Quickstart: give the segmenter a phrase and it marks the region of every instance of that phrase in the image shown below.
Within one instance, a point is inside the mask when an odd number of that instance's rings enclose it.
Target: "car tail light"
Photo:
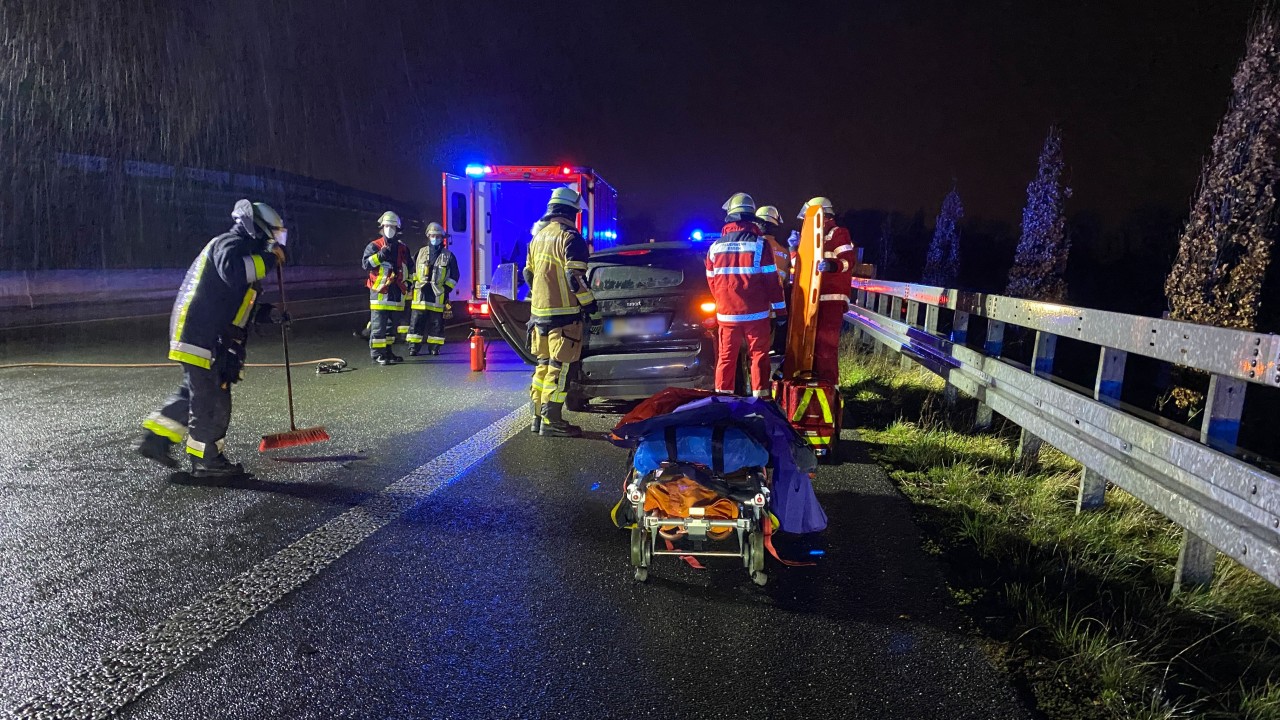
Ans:
[[[715,312],[717,307],[715,302],[711,301],[701,302],[700,307],[701,311],[708,314]]]
[[[490,308],[488,302],[481,302],[477,303],[473,302],[474,303],[468,303],[468,310],[473,315],[490,316]]]

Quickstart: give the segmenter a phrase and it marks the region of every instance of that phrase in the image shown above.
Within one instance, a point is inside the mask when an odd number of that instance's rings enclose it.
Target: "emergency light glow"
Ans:
[[[702,230],[698,229],[692,232],[690,236],[691,239],[696,242],[701,242],[704,236]]]
[[[492,168],[490,166],[477,164],[468,164],[465,169],[465,174],[469,177],[475,178],[482,177],[487,173],[492,172]]]
[[[716,303],[708,301],[701,303],[700,308],[703,312],[708,313],[716,312],[715,311],[717,307]]]
[[[564,175],[568,175],[572,174],[572,168],[568,166],[561,166],[561,173]]]

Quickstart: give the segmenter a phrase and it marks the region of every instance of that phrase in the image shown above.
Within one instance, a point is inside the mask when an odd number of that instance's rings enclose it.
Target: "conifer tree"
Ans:
[[[1064,166],[1060,128],[1051,125],[1040,154],[1036,177],[1027,187],[1027,202],[1023,210],[1021,234],[1008,280],[1006,294],[1011,296],[1051,302],[1065,302],[1067,295],[1065,273],[1070,247],[1065,227],[1064,201],[1070,196],[1072,190],[1064,185],[1062,178]]]
[[[944,199],[941,209],[936,221],[935,228],[928,252],[922,280],[925,284],[946,287],[953,286],[959,274],[959,231],[958,224],[964,215],[964,208],[957,190],[954,186]]]
[[[892,214],[886,213],[882,222],[878,240],[877,277],[884,278],[889,278],[891,274],[894,260],[892,218]]]
[[[1277,47],[1278,31],[1274,13],[1264,10],[1251,28],[1244,56],[1236,70],[1228,108],[1217,129],[1210,152],[1203,165],[1188,221],[1182,234],[1176,259],[1164,285],[1171,318],[1203,324],[1243,329],[1254,329],[1274,235],[1275,185],[1280,176],[1277,170],[1277,153],[1280,149],[1280,52]]]

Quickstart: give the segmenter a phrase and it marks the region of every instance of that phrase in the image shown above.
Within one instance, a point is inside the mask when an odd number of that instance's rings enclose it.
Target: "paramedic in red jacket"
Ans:
[[[710,246],[705,262],[708,281],[716,306],[718,330],[718,353],[715,384],[717,392],[733,394],[736,377],[739,352],[745,342],[749,358],[751,394],[757,397],[770,397],[769,349],[772,318],[786,316],[786,307],[773,255],[756,221],[754,200],[744,192],[732,196],[723,207],[727,214],[722,236]]]
[[[799,218],[803,220],[806,210],[813,206],[821,206],[824,235],[823,256],[817,267],[821,275],[819,306],[813,370],[818,379],[836,383],[839,378],[839,341],[851,290],[852,272],[857,261],[857,253],[848,230],[835,224],[835,216],[831,201],[823,197],[815,197],[802,208]]]

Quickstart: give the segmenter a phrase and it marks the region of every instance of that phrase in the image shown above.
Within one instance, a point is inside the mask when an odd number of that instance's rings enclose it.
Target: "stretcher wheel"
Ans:
[[[632,566],[639,568],[645,565],[645,534],[644,529],[640,526],[644,519],[640,518],[636,526],[631,529],[630,557]]]
[[[766,573],[762,572],[753,572],[751,575],[752,582],[758,586],[765,586],[768,581],[768,577]]]
[[[747,568],[754,582],[757,575],[763,575],[762,571],[764,566],[765,553],[764,544],[763,527],[757,527],[756,530],[750,533],[748,541],[749,545],[749,557],[750,563]],[[762,519],[762,522],[771,522],[767,517]],[[757,581],[757,585],[764,583]]]
[[[648,577],[648,568],[641,567],[637,567],[634,571],[634,579],[639,582],[646,582]]]

